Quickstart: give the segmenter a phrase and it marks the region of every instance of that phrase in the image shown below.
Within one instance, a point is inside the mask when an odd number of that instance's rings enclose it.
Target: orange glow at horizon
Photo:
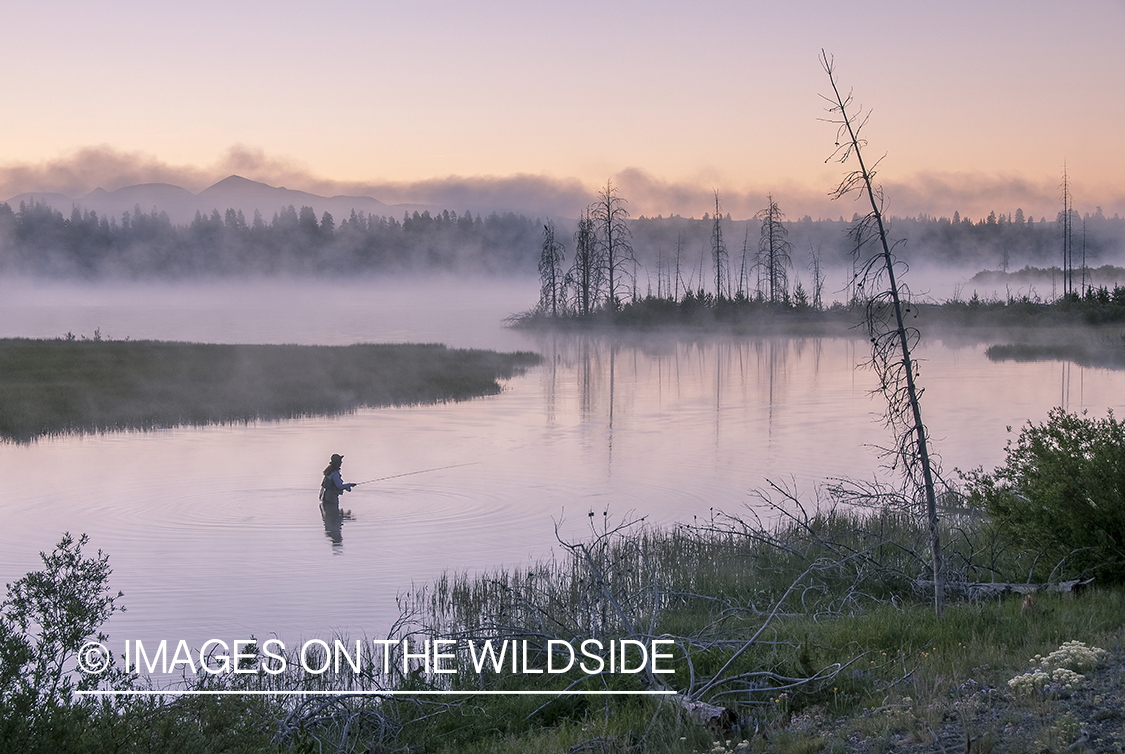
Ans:
[[[822,47],[834,55],[840,80],[872,114],[866,134],[874,157],[887,154],[880,177],[888,186],[911,186],[907,210],[944,214],[1014,209],[1021,200],[1036,215],[1050,211],[1065,159],[1075,184],[1077,206],[1125,212],[1125,152],[1116,145],[1118,124],[1125,119],[1125,74],[1114,58],[1125,23],[1125,6],[1108,0],[1093,2],[1062,28],[1053,2],[949,3],[925,9],[881,1],[847,14],[824,0],[788,7],[725,0],[696,5],[574,2],[535,10],[511,2],[369,5],[337,0],[316,9],[248,3],[233,9],[209,0],[189,14],[130,1],[88,6],[64,1],[12,8],[0,57],[10,74],[0,86],[9,117],[0,123],[0,171],[59,161],[91,144],[197,171],[200,184],[214,177],[234,144],[261,151],[265,165],[246,165],[264,181],[284,174],[307,184],[289,188],[401,184],[455,176],[540,175],[596,186],[607,176],[638,169],[659,182],[738,193],[788,189],[800,214],[847,214],[820,207],[842,168],[826,163],[835,129],[822,121],[827,80],[816,59]],[[680,206],[672,195],[637,212],[702,214],[706,207]]]

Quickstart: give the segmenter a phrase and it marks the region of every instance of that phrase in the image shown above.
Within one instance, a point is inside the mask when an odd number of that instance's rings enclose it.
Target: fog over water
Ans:
[[[363,410],[342,417],[42,439],[29,445],[0,444],[0,471],[8,484],[0,505],[0,581],[9,582],[38,566],[37,552],[50,549],[64,530],[90,533],[92,547],[107,551],[128,610],[108,626],[115,653],[125,639],[205,641],[277,634],[289,643],[336,633],[383,635],[396,615],[395,594],[436,577],[445,568],[474,570],[519,565],[553,553],[555,521],[564,537],[581,537],[591,512],[618,517],[630,511],[662,526],[744,509],[767,478],[793,484],[805,492],[830,476],[870,478],[880,466],[872,445],[886,442],[870,371],[855,368],[868,355],[863,338],[606,335],[534,335],[504,328],[503,318],[534,303],[539,283],[449,278],[433,284],[412,280],[281,281],[88,286],[24,281],[0,284],[0,335],[30,337],[84,336],[247,343],[443,342],[451,346],[536,351],[545,363],[505,383],[502,394],[461,403]],[[1055,404],[1104,416],[1105,408],[1123,409],[1125,373],[1053,363],[988,362],[984,342],[943,340],[929,336],[920,348],[923,409],[946,471],[1000,463],[1009,426],[1042,420]],[[316,500],[321,471],[332,453],[343,453],[346,482],[448,466],[454,468],[363,485],[341,501],[353,517],[341,523],[323,519]]]
[[[451,347],[517,350],[528,341],[501,325],[504,318],[533,304],[538,294],[538,281],[433,275],[424,283],[418,278],[363,279],[345,275],[313,282],[296,279],[207,281],[122,283],[45,282],[31,278],[0,279],[0,337],[57,338],[69,333],[92,338],[96,329],[107,339],[147,339],[221,343],[290,343],[306,345],[345,345],[360,342],[443,342]]]

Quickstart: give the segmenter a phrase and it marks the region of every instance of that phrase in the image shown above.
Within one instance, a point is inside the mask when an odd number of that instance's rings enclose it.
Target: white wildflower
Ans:
[[[1015,693],[1026,695],[1042,691],[1048,687],[1071,690],[1078,688],[1086,678],[1076,671],[1095,669],[1109,653],[1105,650],[1095,647],[1087,647],[1083,642],[1071,641],[1064,644],[1045,658],[1038,654],[1031,662],[1039,666],[1009,680],[1009,686]]]

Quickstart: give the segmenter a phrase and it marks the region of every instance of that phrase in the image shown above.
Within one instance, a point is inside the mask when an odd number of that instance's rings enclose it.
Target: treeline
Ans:
[[[956,213],[951,217],[917,216],[888,218],[891,238],[905,240],[895,250],[896,256],[912,265],[940,265],[1007,271],[1029,266],[1058,266],[1063,264],[1063,216],[1061,212],[1054,217],[1033,219],[1019,210],[1001,215],[991,211],[987,217],[974,220]],[[639,282],[643,293],[651,280],[653,294],[657,294],[658,280],[656,269],[675,265],[678,240],[682,246],[679,253],[681,271],[689,289],[697,289],[700,282],[714,291],[714,267],[711,257],[714,214],[703,214],[702,219],[678,217],[639,218],[630,223],[636,250],[649,274]],[[797,220],[782,219],[792,250],[792,277],[805,281],[807,289],[813,276],[812,256],[818,253],[824,266],[835,268],[851,265],[852,246],[848,234],[859,217],[815,220],[807,215]],[[1074,214],[1069,225],[1073,247],[1072,269],[1081,269],[1083,253],[1089,268],[1125,258],[1125,219],[1116,214],[1108,218],[1099,207],[1094,213]],[[751,265],[760,236],[761,215],[745,220],[733,220],[728,213],[721,218],[732,269],[739,269],[744,256]]]
[[[374,271],[401,272],[438,268],[456,271],[475,270],[491,273],[534,270],[538,221],[510,213],[484,216],[446,211],[431,215],[428,211],[407,214],[401,220],[354,211],[339,223],[327,211],[318,218],[311,207],[285,207],[267,223],[258,211],[248,221],[241,210],[214,211],[209,215],[198,214],[188,226],[174,226],[165,212],[145,212],[138,206],[118,219],[75,208],[69,218],[42,203],[20,204],[18,211],[0,202],[0,271],[94,277],[110,275],[152,276],[301,273],[326,274]]]
[[[650,252],[644,266],[645,286],[640,290],[642,263],[635,249],[625,201],[609,181],[593,203],[584,211],[574,235],[574,253],[569,263],[552,221],[544,225],[539,265],[541,292],[537,307],[522,319],[526,322],[540,318],[587,318],[607,312],[617,315],[631,315],[642,305],[646,311],[642,319],[665,319],[671,314],[693,313],[698,310],[731,315],[750,306],[767,305],[772,308],[822,309],[823,277],[820,252],[813,251],[811,292],[791,276],[794,252],[782,211],[771,195],[767,206],[747,222],[741,255],[731,249],[723,228],[731,222],[723,217],[717,191],[714,217],[704,217],[710,234],[701,241],[698,268],[681,223],[672,217],[664,231],[675,230],[674,249],[665,254],[663,244],[657,243],[657,257],[654,264]],[[751,227],[756,228],[752,247],[750,239]]]
[[[781,307],[818,309],[831,303],[823,298],[826,290],[850,300],[854,244],[850,232],[859,218],[817,221],[808,216],[795,221],[787,220],[774,196],[768,196],[762,210],[748,220],[736,221],[723,212],[716,196],[717,210],[698,219],[678,216],[633,219],[627,224],[627,258],[619,265],[624,281],[614,306],[620,310],[626,302],[656,299],[707,307],[725,302],[766,302]],[[1023,210],[973,220],[955,213],[953,217],[890,217],[889,232],[892,240],[900,240],[893,253],[909,265],[989,269],[1005,272],[1035,265],[1054,266],[1067,265],[1066,278],[1073,279],[1075,290],[1085,291],[1090,282],[1089,270],[1125,256],[1125,217],[1106,217],[1100,208],[1083,216],[1072,212],[1066,224],[1062,212],[1053,219],[1025,217]],[[575,301],[574,277],[586,263],[582,237],[592,232],[580,221],[572,236],[557,227],[550,228],[559,269],[544,273],[541,242],[541,277],[546,275],[538,311],[568,313],[587,313],[586,307]],[[595,233],[605,224],[605,190],[592,207],[602,207]],[[1063,258],[1063,233],[1071,234],[1066,262]],[[608,270],[607,261],[594,260]],[[558,282],[552,294],[550,280]],[[610,301],[606,291],[601,303]],[[624,199],[613,197],[624,207]]]
[[[858,215],[851,221],[787,221],[778,202],[769,194],[765,207],[744,223],[723,215],[717,191],[713,213],[698,220],[679,217],[628,220],[627,202],[609,181],[581,217],[573,234],[573,253],[568,254],[567,235],[549,221],[544,225],[538,265],[541,284],[539,303],[519,319],[526,324],[546,319],[584,319],[609,313],[615,319],[642,322],[697,321],[702,317],[734,321],[785,311],[819,312],[858,305],[863,294],[853,282],[863,275],[854,253]],[[1093,288],[1093,260],[1120,250],[1125,220],[1105,217],[1100,209],[1084,218],[1071,211],[1061,213],[1054,223],[1025,218],[1022,210],[998,217],[994,212],[982,220],[922,217],[891,219],[892,254],[906,262],[952,265],[995,263],[997,276],[1007,277],[1014,260],[1027,261],[1062,257],[1063,297],[1077,304],[1098,308],[1111,297],[1106,286]],[[841,291],[844,301],[824,301],[827,270],[842,268],[848,282]],[[1081,227],[1080,246],[1075,246],[1075,226]]]
[[[429,269],[534,275],[542,252],[543,220],[510,213],[415,212],[397,218],[354,212],[342,219],[325,212],[318,217],[311,207],[286,207],[267,220],[259,212],[248,218],[233,209],[197,215],[189,225],[174,225],[166,213],[137,207],[117,218],[75,208],[68,217],[42,203],[21,203],[17,209],[0,202],[0,272],[94,277],[253,274],[405,272]],[[613,294],[622,302],[648,295],[677,297],[687,291],[735,296],[739,289],[756,292],[762,216],[736,221],[719,209],[698,219],[678,216],[630,218],[625,200],[612,188],[611,212],[622,247],[613,242]],[[1063,217],[1033,219],[1018,210],[977,219],[926,216],[891,218],[891,235],[906,241],[895,252],[907,262],[1002,270],[1062,263]],[[798,281],[808,293],[815,285],[814,256],[828,269],[851,264],[850,220],[787,219],[777,210],[775,230],[785,232],[790,248],[785,282],[791,296]],[[1082,216],[1070,215],[1071,268],[1105,263],[1125,255],[1125,218],[1107,217],[1099,210]],[[593,241],[579,239],[579,220],[594,221],[589,211],[581,219],[558,219],[555,240],[568,269],[577,254],[594,252]],[[839,290],[841,281],[833,279],[829,289]],[[773,282],[781,293],[782,284],[775,274]]]

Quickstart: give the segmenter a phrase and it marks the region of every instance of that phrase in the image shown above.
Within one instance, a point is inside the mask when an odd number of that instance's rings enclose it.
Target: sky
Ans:
[[[549,211],[576,212],[575,201],[613,179],[635,214],[702,216],[718,190],[725,209],[737,218],[753,215],[771,191],[789,217],[852,215],[852,204],[828,200],[844,169],[830,161],[836,128],[823,121],[828,80],[818,60],[822,48],[833,57],[840,82],[871,115],[865,134],[893,213],[984,216],[991,210],[1055,216],[1065,163],[1078,211],[1125,212],[1125,152],[1116,135],[1125,119],[1125,68],[1118,53],[1125,30],[1125,0],[880,2],[718,0],[687,2],[348,1],[192,2],[130,1],[9,3],[0,38],[0,198],[26,191],[59,191],[75,198],[91,190],[154,181],[176,183],[196,192],[230,174],[324,194],[367,194],[388,202],[441,202],[445,186],[491,186],[538,197]]]

